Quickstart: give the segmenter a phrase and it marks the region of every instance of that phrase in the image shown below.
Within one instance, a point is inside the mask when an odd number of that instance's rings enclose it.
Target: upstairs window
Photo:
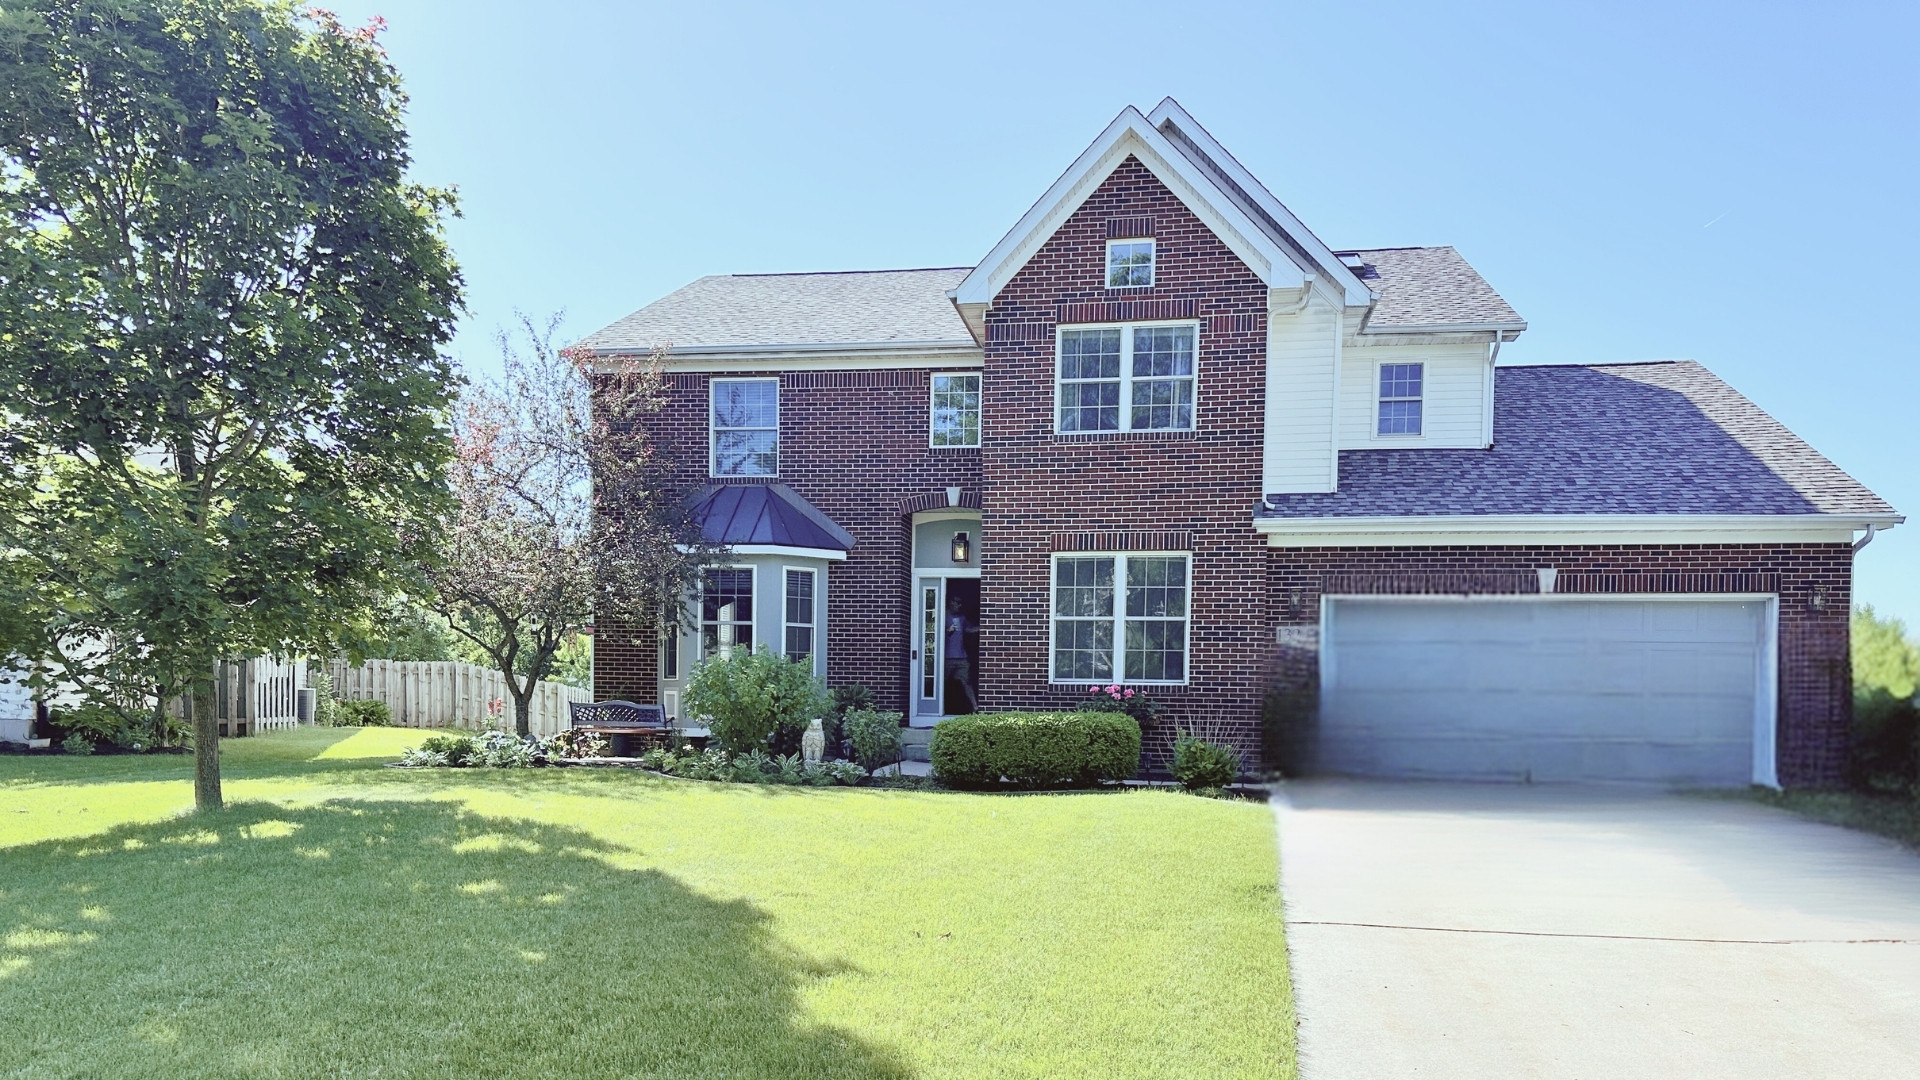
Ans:
[[[1422,418],[1424,367],[1422,363],[1382,364],[1379,368],[1379,386],[1377,434],[1381,436],[1416,435],[1422,434]]]
[[[931,445],[935,447],[980,447],[981,376],[977,374],[934,374],[931,381]]]
[[[1194,426],[1196,327],[1192,324],[1159,324],[1060,330],[1059,338],[1057,431],[1084,432],[1143,430],[1191,430]]]
[[[749,379],[715,379],[711,381],[711,476],[774,476],[778,474],[778,378],[753,378]]]
[[[1107,247],[1107,288],[1145,287],[1154,285],[1155,257],[1155,242],[1151,239],[1108,240]]]

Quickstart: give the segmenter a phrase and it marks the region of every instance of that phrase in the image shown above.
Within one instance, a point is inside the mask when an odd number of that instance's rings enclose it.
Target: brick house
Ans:
[[[810,659],[830,685],[861,684],[917,725],[962,711],[1067,707],[1098,683],[1137,686],[1167,705],[1172,722],[1211,721],[1253,751],[1267,694],[1314,703],[1292,721],[1307,765],[1364,775],[1824,786],[1840,779],[1849,719],[1848,619],[1853,552],[1900,519],[1893,509],[1696,363],[1497,367],[1526,323],[1451,247],[1331,251],[1169,98],[1147,116],[1127,108],[975,268],[704,277],[583,340],[609,358],[669,344],[669,404],[657,423],[709,537],[732,551],[691,602],[697,631],[644,647],[604,634],[596,653],[596,696],[662,702],[676,716],[688,671],[706,655],[748,642]],[[1174,724],[1149,732],[1149,751],[1164,753]]]

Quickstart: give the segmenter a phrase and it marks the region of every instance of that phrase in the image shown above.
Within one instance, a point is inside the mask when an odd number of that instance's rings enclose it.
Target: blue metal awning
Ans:
[[[705,541],[735,548],[760,546],[815,549],[842,555],[856,545],[854,537],[785,484],[727,484],[706,486],[694,494],[691,508],[694,520],[699,523]]]

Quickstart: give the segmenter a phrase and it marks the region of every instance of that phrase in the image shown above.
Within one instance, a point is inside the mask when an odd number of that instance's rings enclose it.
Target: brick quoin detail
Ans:
[[[1129,540],[1157,532],[1192,553],[1189,685],[1149,690],[1169,706],[1170,719],[1233,719],[1243,724],[1250,747],[1273,647],[1267,597],[1259,585],[1266,568],[1267,546],[1251,525],[1251,510],[1259,500],[1264,419],[1266,285],[1137,160],[1129,157],[1097,188],[1000,292],[986,314],[986,368],[983,389],[984,465],[980,695],[985,710],[1067,707],[1086,696],[1086,685],[1050,683],[1050,565],[1060,539],[1098,532],[1115,536],[1082,550],[1140,550]],[[1054,435],[1055,328],[1062,319],[1088,322],[1192,317],[1200,322],[1195,432]],[[1105,247],[1111,221],[1150,218],[1156,246],[1155,286],[1143,289],[1106,289]],[[1171,747],[1171,722],[1148,732],[1148,760],[1163,762]]]
[[[1851,717],[1851,680],[1848,627],[1853,553],[1849,544],[1828,544],[1629,546],[1271,549],[1268,567],[1268,590],[1276,627],[1318,627],[1322,594],[1389,594],[1538,593],[1537,567],[1556,568],[1555,595],[1768,593],[1779,597],[1777,770],[1784,787],[1834,787],[1843,783]],[[1285,636],[1290,644],[1275,646],[1272,680],[1280,689],[1316,689],[1319,653],[1294,634]]]
[[[827,571],[828,612],[825,638],[829,686],[861,683],[873,692],[878,708],[905,711],[911,559],[911,519],[903,508],[936,493],[943,508],[948,486],[963,489],[962,504],[978,505],[982,482],[981,453],[978,449],[929,447],[930,371],[920,370],[786,371],[727,371],[725,375],[674,372],[668,376],[668,405],[649,422],[656,439],[678,462],[676,481],[690,488],[713,482],[764,483],[762,479],[719,480],[708,476],[708,383],[713,377],[780,377],[779,477],[769,480],[787,484],[857,539],[846,561],[830,564]],[[658,695],[658,648],[647,634],[641,646],[622,633],[596,639],[595,697],[654,702]]]

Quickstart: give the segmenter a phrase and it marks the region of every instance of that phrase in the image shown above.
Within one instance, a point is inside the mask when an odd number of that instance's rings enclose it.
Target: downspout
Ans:
[[[1330,429],[1329,492],[1339,492],[1339,457],[1340,439],[1342,352],[1344,325],[1344,293],[1338,299],[1329,301],[1333,330],[1330,399],[1331,408]]]
[[[1861,538],[1852,544],[1852,551],[1857,554],[1872,542],[1877,532],[1877,525],[1868,522],[1865,527],[1865,532]]]

